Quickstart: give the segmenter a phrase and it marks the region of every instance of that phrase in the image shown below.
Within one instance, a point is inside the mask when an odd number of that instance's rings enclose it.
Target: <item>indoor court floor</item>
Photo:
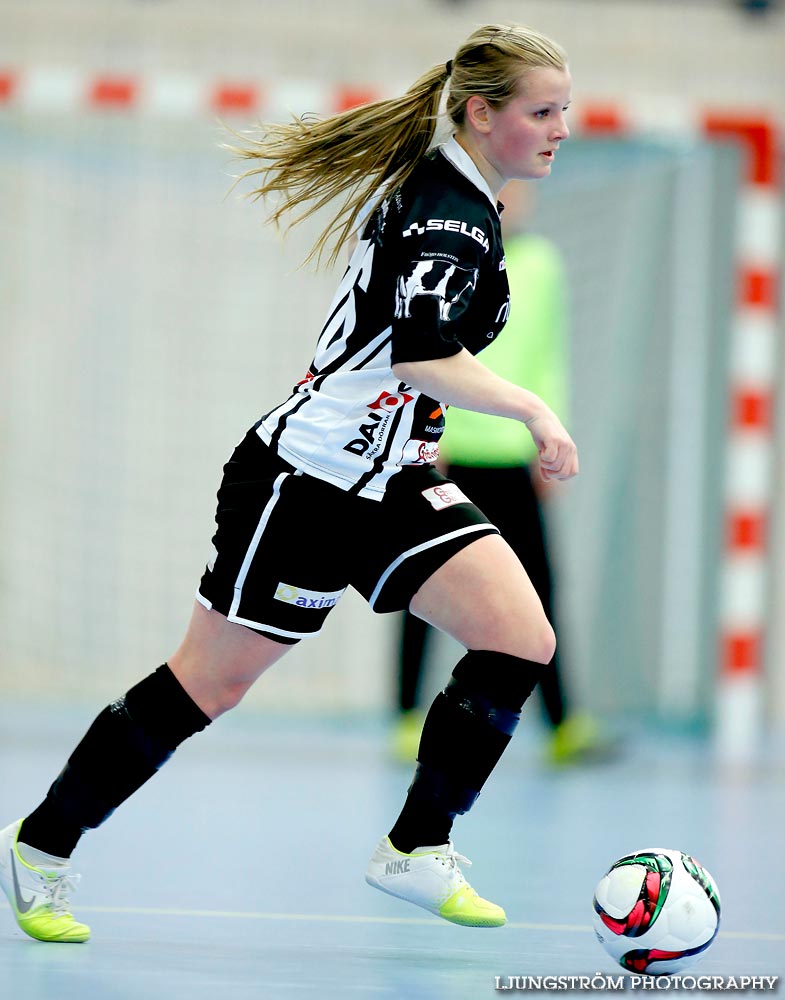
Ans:
[[[16,1000],[274,1000],[291,997],[467,1000],[512,994],[494,989],[512,976],[620,975],[596,941],[591,928],[593,887],[613,860],[643,847],[676,847],[696,856],[714,875],[722,895],[723,923],[717,940],[694,972],[704,976],[785,976],[785,886],[782,845],[785,826],[785,764],[779,749],[769,749],[757,766],[737,774],[715,765],[704,740],[636,729],[625,733],[624,752],[611,763],[556,770],[543,763],[538,719],[523,727],[473,810],[455,823],[456,848],[475,862],[466,875],[480,893],[505,906],[510,923],[500,930],[459,928],[366,886],[363,870],[376,842],[396,818],[411,772],[388,758],[389,728],[381,720],[274,719],[237,711],[183,746],[165,768],[99,830],[83,838],[74,860],[83,880],[74,898],[74,912],[93,927],[88,945],[41,945],[17,930],[4,899],[0,907],[0,997]],[[61,710],[5,702],[0,709],[0,826],[22,815],[36,804],[100,706]]]

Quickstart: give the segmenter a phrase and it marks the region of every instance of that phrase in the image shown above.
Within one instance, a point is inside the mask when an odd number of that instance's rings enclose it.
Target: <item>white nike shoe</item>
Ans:
[[[20,928],[31,937],[46,942],[82,943],[90,938],[90,928],[76,921],[69,909],[68,893],[77,886],[79,875],[69,875],[70,866],[61,864],[43,867],[33,867],[22,859],[17,846],[22,820],[18,820],[0,832],[0,884],[7,897]]]
[[[486,927],[498,927],[506,924],[506,915],[502,908],[478,896],[476,892],[466,881],[458,864],[471,865],[468,859],[455,852],[452,842],[440,846],[420,847],[410,854],[401,853],[393,846],[388,837],[384,837],[378,845],[369,863],[365,878],[367,883],[389,894],[413,903],[449,921],[463,926]]]

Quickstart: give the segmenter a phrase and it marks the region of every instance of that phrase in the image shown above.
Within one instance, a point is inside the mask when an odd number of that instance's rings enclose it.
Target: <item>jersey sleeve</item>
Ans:
[[[455,355],[462,350],[462,331],[466,329],[470,305],[478,284],[483,256],[487,251],[488,244],[486,235],[480,227],[461,220],[431,218],[409,223],[402,233],[400,263],[396,280],[394,317],[392,323],[392,363],[439,359]]]

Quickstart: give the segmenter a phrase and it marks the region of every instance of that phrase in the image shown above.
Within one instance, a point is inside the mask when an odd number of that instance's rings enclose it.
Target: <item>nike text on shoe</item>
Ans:
[[[440,846],[419,848],[410,854],[403,854],[393,846],[388,837],[384,837],[378,845],[369,863],[366,875],[367,883],[389,894],[413,903],[449,921],[463,926],[482,927],[498,927],[506,924],[506,915],[502,908],[478,896],[465,879],[458,863],[471,865],[467,859],[456,853],[451,842]]]
[[[20,928],[27,934],[36,939],[49,942],[80,943],[89,940],[90,928],[76,921],[68,908],[68,893],[76,887],[80,876],[69,875],[70,867],[57,865],[50,868],[32,867],[21,858],[17,845],[22,821],[18,820],[0,832],[0,884],[8,899]]]

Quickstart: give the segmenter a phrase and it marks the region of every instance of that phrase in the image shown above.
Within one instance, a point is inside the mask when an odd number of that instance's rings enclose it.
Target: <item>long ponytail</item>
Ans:
[[[289,215],[285,229],[298,224],[336,198],[343,196],[340,208],[318,238],[306,259],[320,262],[330,246],[328,262],[333,263],[343,242],[351,235],[362,207],[375,195],[379,199],[404,182],[427,151],[434,137],[442,92],[448,77],[444,64],[425,72],[401,97],[376,101],[320,120],[307,116],[282,124],[264,124],[262,137],[243,146],[230,148],[242,159],[263,161],[260,165],[244,172],[239,180],[260,175],[264,181],[249,194],[255,200],[278,194],[281,198],[270,214],[270,221],[280,224],[283,217]]]

